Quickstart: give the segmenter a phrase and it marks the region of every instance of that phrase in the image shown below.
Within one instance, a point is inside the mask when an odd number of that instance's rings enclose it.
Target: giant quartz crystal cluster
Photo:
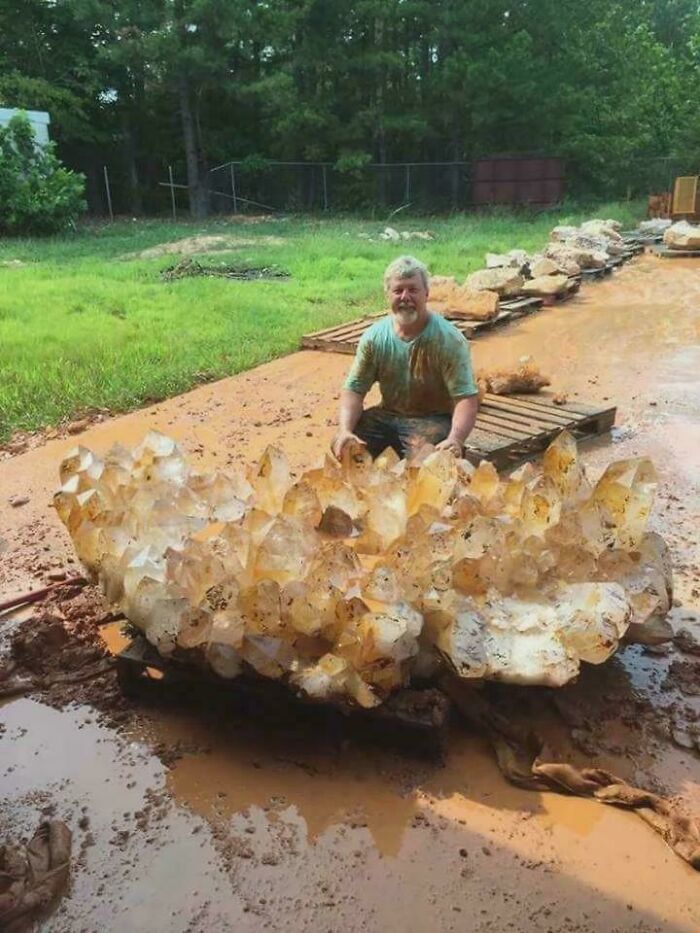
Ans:
[[[428,678],[445,662],[462,678],[487,678],[524,684],[561,685],[577,675],[581,661],[600,664],[614,652],[631,622],[637,627],[669,610],[670,572],[663,540],[645,531],[656,483],[653,467],[646,459],[613,462],[594,486],[586,478],[572,437],[563,432],[546,451],[541,468],[527,464],[503,480],[485,460],[477,467],[446,452],[422,447],[411,461],[400,461],[390,450],[374,461],[361,449],[348,450],[340,464],[330,457],[295,479],[282,452],[271,446],[245,476],[194,472],[173,440],[151,431],[134,451],[117,445],[102,458],[80,446],[62,462],[55,506],[85,567],[101,584],[106,595],[162,654],[205,662],[224,679],[252,670],[316,699],[373,707],[412,678]]]

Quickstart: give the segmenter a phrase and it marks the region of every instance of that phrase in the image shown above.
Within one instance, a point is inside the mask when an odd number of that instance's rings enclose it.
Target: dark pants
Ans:
[[[389,412],[377,406],[364,411],[355,429],[355,434],[366,443],[369,451],[374,458],[379,455],[389,446],[402,458],[407,457],[412,449],[420,446],[424,443],[437,444],[448,436],[451,426],[452,418],[450,414],[409,417]]]

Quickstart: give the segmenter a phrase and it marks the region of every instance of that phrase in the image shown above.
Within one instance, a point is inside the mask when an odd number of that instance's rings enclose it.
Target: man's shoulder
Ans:
[[[459,345],[466,342],[466,338],[458,328],[451,322],[436,312],[431,312],[434,333],[445,345],[450,346]]]
[[[382,316],[367,329],[362,336],[363,343],[375,343],[386,338],[391,324],[388,316]]]

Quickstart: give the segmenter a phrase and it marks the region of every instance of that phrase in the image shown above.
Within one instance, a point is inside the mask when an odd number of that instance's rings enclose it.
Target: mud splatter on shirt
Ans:
[[[387,316],[370,327],[360,340],[353,365],[344,385],[348,389],[364,396],[375,382],[379,382],[382,398],[382,407],[389,411],[411,416],[451,413],[456,399],[477,394],[468,342],[456,327],[439,315],[430,314],[424,330],[411,341],[404,341],[396,335],[391,317]]]

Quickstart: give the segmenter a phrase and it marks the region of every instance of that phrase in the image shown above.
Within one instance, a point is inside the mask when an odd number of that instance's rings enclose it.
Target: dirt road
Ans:
[[[0,834],[30,835],[43,809],[66,820],[75,833],[75,857],[69,894],[39,928],[52,931],[357,930],[577,930],[691,931],[700,927],[699,877],[635,816],[586,801],[517,790],[506,785],[483,742],[456,726],[444,766],[418,761],[342,738],[284,727],[265,728],[214,708],[194,711],[123,705],[109,711],[114,688],[110,675],[68,707],[66,692],[6,702],[0,713]],[[582,401],[617,403],[619,421],[611,439],[586,447],[585,461],[594,475],[611,459],[649,454],[660,472],[653,524],[672,546],[677,571],[673,625],[700,634],[700,579],[698,553],[700,478],[700,265],[645,256],[601,283],[590,284],[571,302],[542,312],[472,345],[477,368],[501,367],[530,352],[552,380],[552,390]],[[57,440],[0,464],[0,598],[43,585],[53,570],[76,570],[68,540],[49,506],[60,458],[77,442],[102,450],[116,440],[132,445],[151,427],[176,437],[202,468],[242,463],[258,455],[268,442],[282,443],[296,469],[307,467],[330,442],[338,386],[349,363],[347,356],[303,352],[133,414],[100,424],[76,438]],[[579,683],[551,695],[533,692],[532,720],[562,758],[605,766],[640,784],[679,796],[694,812],[700,812],[700,757],[685,741],[700,719],[697,657],[672,646],[662,655],[631,646],[603,668],[588,668]],[[0,638],[10,636],[27,611],[0,619]]]

